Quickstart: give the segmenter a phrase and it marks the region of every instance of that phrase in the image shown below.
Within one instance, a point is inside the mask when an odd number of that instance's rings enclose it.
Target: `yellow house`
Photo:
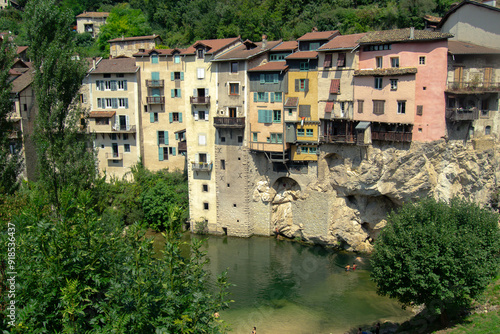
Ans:
[[[160,36],[155,34],[148,36],[122,37],[113,39],[108,41],[110,45],[110,57],[117,57],[122,56],[131,57],[138,52],[146,50],[155,48],[155,46],[161,42]]]

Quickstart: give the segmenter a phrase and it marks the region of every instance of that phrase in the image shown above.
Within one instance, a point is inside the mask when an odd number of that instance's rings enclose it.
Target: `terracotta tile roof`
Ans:
[[[137,40],[152,40],[157,39],[157,38],[161,40],[160,36],[153,34],[155,35],[143,36],[125,37],[121,37],[109,40],[107,41],[110,42],[131,41]]]
[[[454,36],[450,34],[426,30],[414,30],[414,37],[412,40],[410,37],[411,32],[411,28],[405,28],[403,29],[399,29],[379,31],[375,31],[369,32],[357,42],[362,45],[366,44],[392,43],[393,42],[416,42],[448,39]]]
[[[317,58],[318,56],[318,52],[316,51],[298,51],[287,56],[285,59],[289,60],[290,59],[310,59]]]
[[[340,34],[338,30],[333,30],[335,31],[323,31],[319,32],[319,31],[307,33],[296,40],[300,41],[323,40],[327,39],[328,40]]]
[[[28,46],[18,46],[16,50],[16,53],[19,54],[21,53],[27,49],[28,49]]]
[[[417,72],[417,68],[409,67],[407,68],[394,68],[378,69],[356,70],[354,72],[354,76],[394,76],[401,75],[416,74]]]
[[[297,49],[298,47],[298,42],[296,41],[286,41],[284,42],[283,42],[271,50],[272,51],[292,51]]]
[[[240,45],[230,51],[223,54],[219,56],[212,61],[217,61],[243,59],[248,59],[253,57],[263,52],[265,52],[271,49],[282,41],[268,41],[266,47],[262,49],[262,42],[257,42],[253,43],[249,41],[250,43]],[[247,51],[247,45],[256,45],[255,47]]]
[[[13,69],[9,69],[9,75],[18,76],[22,74],[20,71]]]
[[[34,74],[33,71],[26,71],[26,72],[16,78],[12,83],[12,92],[14,93],[18,93],[22,91],[26,88],[32,83]]]
[[[264,64],[260,65],[248,70],[248,72],[265,71],[283,71],[289,68],[288,67],[285,61],[271,61],[273,62],[268,62]]]
[[[365,36],[367,33],[361,33],[357,34],[354,34],[337,36],[333,39],[319,48],[318,50],[322,51],[329,50],[339,50],[352,49],[358,45],[358,40]]]
[[[116,113],[116,111],[91,111],[89,115],[90,118],[109,118],[115,115]]]
[[[424,20],[434,23],[438,24],[441,20],[441,18],[439,17],[429,15],[425,15],[424,18]]]
[[[205,52],[207,53],[205,54],[213,54],[228,46],[233,43],[238,42],[236,41],[241,41],[240,37],[236,37],[232,38],[218,39],[204,40],[200,40],[196,42],[185,50],[182,54],[195,54],[197,45],[203,45],[209,48],[209,50]]]
[[[109,16],[109,12],[85,12],[76,16],[78,18],[98,18],[107,17]]]
[[[96,69],[90,73],[92,74],[115,73],[134,73],[138,71],[139,67],[135,63],[135,58],[113,58],[111,59],[104,59],[97,64]]]
[[[284,107],[296,107],[298,106],[299,98],[300,97],[288,97],[285,102]]]
[[[495,49],[477,45],[471,43],[458,41],[448,41],[448,50],[450,54],[500,54],[500,49]]]

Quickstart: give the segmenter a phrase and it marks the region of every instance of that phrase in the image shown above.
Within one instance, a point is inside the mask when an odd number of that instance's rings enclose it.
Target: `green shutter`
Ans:
[[[263,84],[265,83],[265,74],[260,74],[260,83]]]
[[[264,94],[265,97],[264,102],[268,102],[269,100],[268,96],[269,98],[269,94],[270,93],[266,92]]]
[[[273,111],[271,110],[266,110],[266,122],[264,123],[272,123],[273,117]]]
[[[118,99],[116,98],[112,98],[112,108],[118,108]]]
[[[172,123],[173,121],[173,114],[171,111],[169,114],[169,122]]]
[[[256,92],[254,92],[254,102],[258,102],[258,93]]]
[[[152,72],[151,74],[153,82],[154,81],[160,80],[160,73],[158,72]]]
[[[125,108],[128,109],[129,107],[128,102],[128,98],[125,98],[124,100],[125,104]]]
[[[182,123],[182,114],[183,113],[179,112],[179,118],[178,116],[179,120],[179,123]]]
[[[164,131],[164,144],[167,145],[169,144],[168,131]]]
[[[123,83],[123,89],[126,90],[127,90],[127,80],[124,80]]]
[[[265,123],[265,110],[258,110],[258,123]]]
[[[117,89],[117,81],[113,80],[112,79],[110,83],[111,89],[112,91],[116,91]]]
[[[182,72],[180,72],[180,78],[182,82],[184,79],[184,73]]]
[[[154,113],[152,112],[150,112],[150,123],[154,123]]]
[[[176,154],[176,149],[174,146],[172,149],[172,155],[175,156]]]
[[[175,133],[175,140],[179,140],[179,134],[177,133]]]
[[[171,72],[171,81],[174,81],[175,77],[175,72]]]
[[[274,103],[275,101],[275,93],[274,92],[270,92],[271,98],[271,103]]]
[[[279,81],[279,76],[277,73],[273,75],[273,81],[274,83],[278,83]]]
[[[171,97],[174,98],[175,96],[175,89],[171,89]]]
[[[159,161],[163,161],[164,160],[163,147],[158,147],[159,157]]]

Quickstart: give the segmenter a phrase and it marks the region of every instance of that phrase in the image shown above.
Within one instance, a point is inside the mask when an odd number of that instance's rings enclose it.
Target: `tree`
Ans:
[[[465,307],[482,292],[499,270],[500,234],[497,214],[487,209],[483,209],[472,203],[456,199],[451,200],[449,204],[431,199],[426,199],[417,203],[406,203],[398,212],[389,214],[388,224],[381,233],[376,243],[371,262],[373,267],[372,278],[376,283],[380,294],[395,298],[405,305],[412,303],[423,304],[431,311],[442,315],[442,319],[446,318],[446,309],[456,306]]]
[[[59,208],[59,197],[62,187],[69,187],[76,194],[79,190],[89,188],[96,176],[96,166],[95,153],[90,147],[90,137],[81,131],[79,127],[83,112],[78,106],[76,101],[86,70],[86,65],[75,57],[72,34],[70,28],[73,19],[68,11],[60,11],[56,5],[56,0],[33,0],[27,3],[25,12],[26,32],[30,45],[30,55],[35,69],[34,80],[34,88],[36,101],[38,109],[34,138],[38,159],[38,169],[39,179],[45,187],[53,203]]]
[[[13,108],[13,104],[11,98],[11,85],[9,75],[9,71],[13,62],[14,56],[14,52],[9,42],[5,39],[0,42],[0,193],[12,193],[18,188],[18,177],[21,172],[23,160],[21,153],[21,146],[18,140],[13,141],[10,137],[15,133],[14,124],[10,119]]]

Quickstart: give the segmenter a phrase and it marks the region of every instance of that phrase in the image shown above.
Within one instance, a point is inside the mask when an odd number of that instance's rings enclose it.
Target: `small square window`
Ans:
[[[304,136],[305,132],[305,130],[303,129],[297,129],[297,136]]]
[[[128,140],[128,134],[126,133],[124,134],[123,135],[123,140]]]
[[[376,68],[382,68],[383,66],[383,58],[381,57],[376,57]]]
[[[231,73],[238,73],[238,62],[231,62]]]
[[[202,187],[202,191],[204,192],[208,192],[208,184],[203,184]]]
[[[227,183],[227,187],[230,187],[230,183]]]
[[[395,68],[399,68],[399,57],[395,57],[391,58],[391,67]]]
[[[130,144],[124,144],[124,152],[130,152],[131,151],[130,148]]]
[[[426,57],[424,56],[420,56],[419,59],[419,65],[425,65]]]
[[[225,137],[221,137],[221,142],[225,142],[226,140],[226,138]]]
[[[301,62],[300,65],[300,69],[301,71],[305,71],[309,70],[309,62]]]
[[[242,143],[243,141],[243,136],[238,136],[238,143]]]
[[[220,162],[221,164],[221,170],[225,170],[226,168],[225,160],[222,159]]]
[[[252,139],[253,142],[257,142],[258,140],[258,134],[257,132],[253,132],[252,135],[253,138]]]
[[[209,210],[209,203],[208,202],[204,202],[203,204],[204,210]]]
[[[174,55],[174,63],[180,63],[180,55]]]
[[[314,135],[314,130],[312,129],[306,129],[306,136],[311,137]]]
[[[237,207],[237,204],[235,203],[234,202],[233,207]]]
[[[376,86],[373,88],[378,89],[382,89],[383,84],[382,77],[375,77],[375,82],[374,86]]]
[[[398,79],[390,79],[391,85],[391,90],[397,90],[398,86]]]
[[[117,140],[117,135],[114,133],[111,134],[111,139],[113,140]]]
[[[398,106],[397,113],[400,114],[405,114],[406,105],[406,101],[398,101]]]
[[[239,95],[239,84],[237,83],[231,83],[229,84],[230,90],[230,95]]]

